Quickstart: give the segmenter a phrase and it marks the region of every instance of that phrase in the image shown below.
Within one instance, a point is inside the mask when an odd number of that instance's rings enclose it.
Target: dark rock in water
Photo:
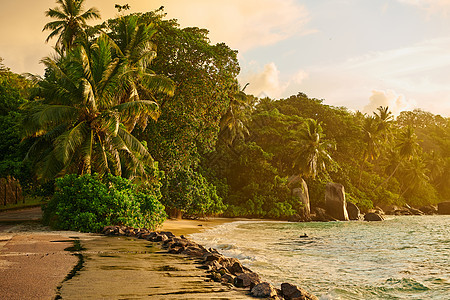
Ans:
[[[251,289],[251,293],[254,297],[263,298],[271,298],[277,296],[277,292],[274,286],[267,282],[263,282],[254,286],[252,290]]]
[[[235,278],[234,285],[237,287],[244,287],[244,288],[248,287],[253,288],[253,287],[261,282],[260,276],[256,273],[242,273],[244,274],[240,274]]]
[[[383,221],[384,219],[380,214],[374,213],[368,213],[364,215],[364,220],[367,221]]]
[[[334,183],[327,183],[326,187],[325,196],[325,202],[326,210],[327,214],[339,220],[344,221],[348,221],[349,219],[346,204],[344,187],[342,184]]]
[[[294,299],[314,300],[318,300],[319,299],[315,296],[311,294],[302,288],[296,286],[288,283],[282,283],[281,286],[281,291],[284,298],[289,300]]]
[[[327,214],[325,209],[317,207],[316,207],[312,210],[314,210],[314,215],[312,216],[312,220],[315,221],[322,222],[337,221],[337,219],[336,219],[331,216]]]
[[[423,206],[419,208],[419,210],[428,215],[430,215],[437,214],[438,212],[437,207],[432,205],[426,205],[428,206]]]
[[[359,220],[360,218],[360,210],[355,203],[347,202],[346,205],[347,210],[349,219],[352,220]]]
[[[234,275],[235,275],[246,272],[245,267],[243,267],[239,260],[235,258],[226,258],[222,263],[222,264],[228,271],[230,273]]]
[[[442,202],[438,204],[438,210],[437,208],[438,214],[445,215],[450,215],[450,201],[445,201],[447,202]]]

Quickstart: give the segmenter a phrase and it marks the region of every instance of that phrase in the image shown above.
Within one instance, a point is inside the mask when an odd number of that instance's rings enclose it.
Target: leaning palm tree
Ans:
[[[84,12],[84,0],[55,0],[59,6],[46,11],[45,15],[57,20],[48,23],[44,26],[43,31],[50,30],[51,32],[45,41],[47,42],[54,37],[59,36],[55,47],[64,52],[65,51],[72,48],[75,43],[75,40],[83,35],[85,30],[88,26],[86,22],[92,19],[100,19],[100,14],[97,8],[91,8]]]
[[[325,135],[324,135],[322,127],[320,123],[312,119],[308,119],[304,124],[304,128],[299,132],[299,136],[293,143],[294,149],[296,149],[295,154],[295,158],[293,163],[295,168],[298,169],[303,176],[314,178],[322,171],[326,171],[328,164],[335,168],[338,164],[332,159],[328,151],[335,146],[333,143],[324,140]]]
[[[137,176],[145,176],[147,168],[152,165],[152,159],[144,145],[133,136],[124,124],[132,122],[136,115],[149,117],[155,120],[160,116],[158,106],[154,101],[138,99],[132,94],[127,100],[123,96],[128,87],[122,79],[126,70],[118,57],[114,57],[111,42],[107,35],[102,35],[88,47],[79,45],[65,55],[55,58],[45,58],[43,62],[47,68],[46,78],[39,83],[43,100],[31,103],[23,123],[25,137],[34,138],[34,143],[28,154],[28,158],[34,162],[38,179],[52,178],[69,173],[83,174],[96,172],[101,174],[110,173],[130,178]]]

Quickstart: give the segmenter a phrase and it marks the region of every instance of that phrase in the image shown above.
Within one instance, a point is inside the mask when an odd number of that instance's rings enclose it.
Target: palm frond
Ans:
[[[141,83],[144,88],[153,93],[161,93],[165,94],[169,96],[173,96],[175,92],[175,83],[170,79],[164,76],[151,74],[148,73],[143,76],[142,81]]]
[[[67,165],[76,151],[77,151],[86,139],[89,129],[87,126],[86,122],[80,122],[79,124],[64,133],[54,140],[54,156],[58,158],[64,165]]]
[[[70,120],[73,120],[77,117],[78,109],[72,106],[56,105],[37,104],[29,110],[24,119],[22,124],[24,131],[25,136],[31,136],[35,135],[39,132],[45,133],[49,128],[54,127],[61,124],[66,123]]]
[[[152,161],[152,160],[151,156],[147,149],[143,146],[141,142],[132,135],[125,130],[121,128],[119,128],[118,135],[123,142],[126,146],[127,148],[127,152],[133,153],[133,152],[138,154],[144,161]]]

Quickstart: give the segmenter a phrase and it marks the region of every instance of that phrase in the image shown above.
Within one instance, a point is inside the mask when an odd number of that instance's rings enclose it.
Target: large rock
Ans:
[[[380,214],[374,213],[368,213],[364,215],[364,220],[367,221],[383,221],[384,219]]]
[[[263,298],[271,298],[277,296],[277,292],[274,286],[267,282],[262,282],[253,287],[252,291],[251,289],[251,293],[254,297]]]
[[[325,209],[319,207],[315,207],[314,209],[313,207],[314,215],[312,216],[312,220],[315,221],[322,222],[337,221],[337,219],[327,214]]]
[[[310,203],[308,189],[306,182],[299,176],[291,176],[288,180],[288,185],[292,190],[292,194],[298,201],[298,207],[294,207],[299,213],[301,221],[311,221],[310,213],[311,213],[310,207]]]
[[[360,211],[356,204],[349,202],[347,202],[346,206],[348,214],[349,219],[352,220],[359,220],[360,218]]]
[[[261,282],[261,280],[260,276],[256,273],[242,273],[244,274],[240,274],[235,278],[234,285],[237,287],[241,287],[245,288],[248,287],[252,288]]]
[[[432,205],[426,205],[428,206],[423,206],[419,208],[419,210],[428,215],[430,215],[437,214],[438,210],[437,212],[437,207]]]
[[[282,283],[281,286],[282,295],[283,295],[285,299],[291,300],[291,299],[312,300],[317,300],[319,299],[315,296],[311,294],[302,288],[296,286],[288,283]]]
[[[450,215],[450,201],[445,201],[447,202],[442,202],[438,204],[438,210],[437,208],[438,214],[445,215]]]
[[[346,204],[344,186],[340,184],[336,183],[327,183],[326,187],[325,196],[325,202],[327,214],[339,220],[344,221],[348,221],[349,219]]]

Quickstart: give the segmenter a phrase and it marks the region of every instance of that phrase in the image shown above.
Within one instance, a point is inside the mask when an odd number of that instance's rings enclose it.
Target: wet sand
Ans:
[[[73,278],[63,283],[58,293],[62,299],[80,300],[85,299],[252,299],[246,295],[247,291],[239,290],[233,287],[214,282],[207,278],[204,270],[197,268],[194,259],[181,255],[170,254],[165,251],[161,251],[160,244],[128,237],[103,236],[93,240],[86,241],[82,244],[86,249],[81,252],[84,258],[83,267]]]
[[[100,235],[66,231],[52,231],[47,227],[42,226],[39,221],[42,215],[40,208],[0,212],[0,299],[54,299],[58,295],[64,299],[192,299],[249,299],[245,292],[214,282],[209,281],[204,270],[197,269],[194,259],[178,255],[172,255],[160,249],[158,244],[131,238],[105,237]],[[207,220],[167,220],[160,230],[170,231],[179,236],[193,233],[238,219],[215,218]],[[81,269],[70,280],[64,280],[79,262],[79,257],[73,254],[82,254],[84,262]],[[73,246],[77,239],[85,249],[77,252],[64,251]]]

